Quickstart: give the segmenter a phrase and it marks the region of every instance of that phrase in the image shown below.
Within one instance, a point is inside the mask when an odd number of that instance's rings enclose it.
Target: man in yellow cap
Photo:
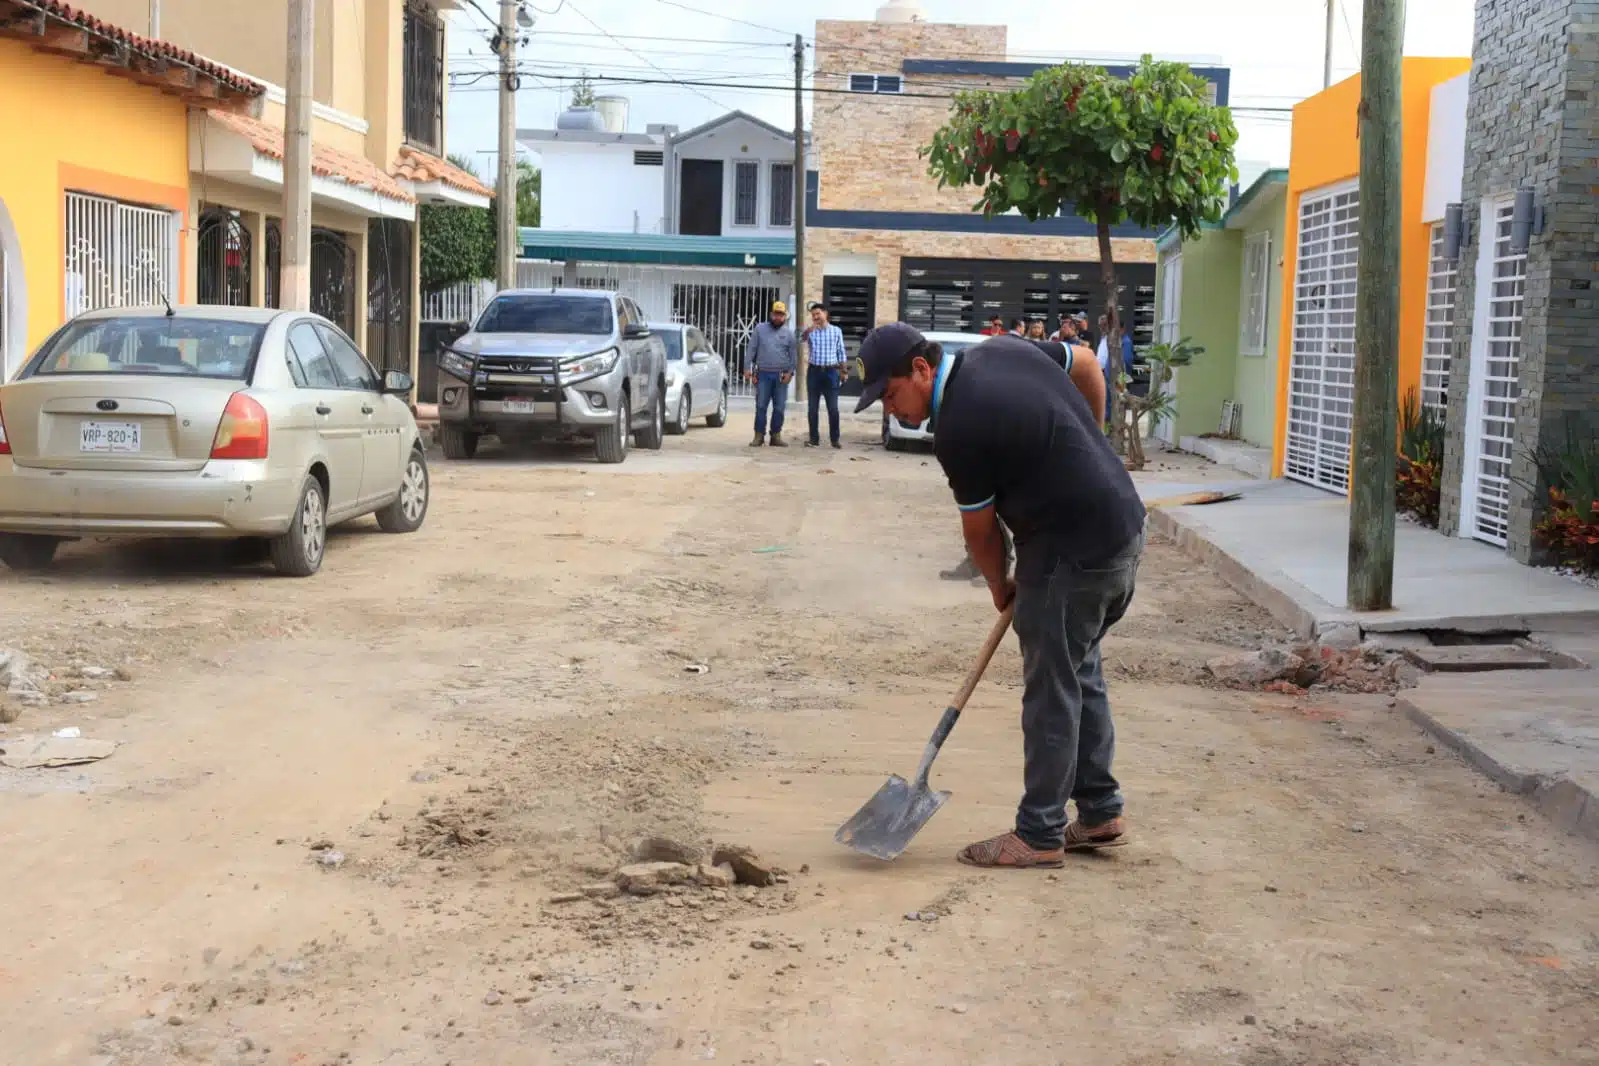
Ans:
[[[785,302],[773,302],[768,321],[759,324],[752,333],[746,349],[746,365],[754,376],[757,390],[754,432],[750,447],[758,447],[767,443],[767,408],[771,407],[770,446],[787,447],[780,434],[784,423],[788,384],[792,380],[797,364],[797,341],[794,332],[787,327],[787,311]]]

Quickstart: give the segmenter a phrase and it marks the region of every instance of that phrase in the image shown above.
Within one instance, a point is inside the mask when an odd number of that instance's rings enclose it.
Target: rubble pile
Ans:
[[[1255,651],[1225,656],[1209,661],[1203,671],[1208,679],[1227,688],[1270,691],[1299,696],[1307,692],[1390,693],[1413,685],[1420,672],[1394,649],[1369,642],[1348,649],[1313,643],[1291,646],[1271,646]]]

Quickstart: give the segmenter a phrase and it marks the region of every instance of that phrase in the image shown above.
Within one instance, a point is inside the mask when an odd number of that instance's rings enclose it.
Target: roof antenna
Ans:
[[[175,313],[174,309],[163,290],[158,290],[158,294],[166,308],[165,315],[169,318],[175,317]]]

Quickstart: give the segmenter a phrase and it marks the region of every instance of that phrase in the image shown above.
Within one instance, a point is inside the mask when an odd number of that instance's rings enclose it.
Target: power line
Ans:
[[[790,31],[783,30],[691,6],[672,0],[657,0],[657,2],[692,13],[723,20],[732,23],[742,25],[761,30],[780,34],[786,37],[791,37],[795,35]]]
[[[647,57],[626,45],[609,33],[602,25],[591,18],[574,4],[572,6],[574,13],[593,26],[596,30],[615,41],[625,49],[662,74],[667,73]],[[694,87],[695,94],[717,106],[729,110],[734,110],[722,102],[717,100]],[[694,83],[684,81],[679,83],[691,87]]]
[[[655,35],[612,34],[604,32],[539,30],[537,36],[541,38],[549,37],[608,38],[614,41],[634,40],[667,43],[684,43],[726,45],[738,47],[790,49],[792,45],[772,42],[729,40],[699,37],[666,37]]]
[[[466,0],[466,3],[483,18],[497,31],[498,29],[498,19],[490,17],[477,2],[477,0]]]

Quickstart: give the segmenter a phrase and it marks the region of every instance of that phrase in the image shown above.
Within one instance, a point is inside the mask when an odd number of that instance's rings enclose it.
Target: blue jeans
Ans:
[[[771,434],[780,434],[784,423],[788,387],[781,381],[782,373],[774,371],[759,371],[756,376],[757,385],[756,409],[754,430],[757,437],[765,437],[767,430],[767,407],[771,406]]]
[[[1061,848],[1067,822],[1066,801],[1075,801],[1079,818],[1090,828],[1121,815],[1124,801],[1113,773],[1114,731],[1101,659],[1100,640],[1125,613],[1132,600],[1144,540],[1141,535],[1107,561],[1084,567],[1063,556],[1044,561],[1042,566],[1019,566],[1014,623],[1023,656],[1024,795],[1017,812],[1016,833],[1032,847],[1045,850]],[[1038,545],[1023,545],[1018,552],[1037,551]]]
[[[819,402],[825,398],[828,412],[830,441],[836,445],[840,440],[839,393],[840,387],[840,367],[834,366],[825,367],[809,366],[807,370],[808,412],[809,439],[813,443],[819,443]]]

